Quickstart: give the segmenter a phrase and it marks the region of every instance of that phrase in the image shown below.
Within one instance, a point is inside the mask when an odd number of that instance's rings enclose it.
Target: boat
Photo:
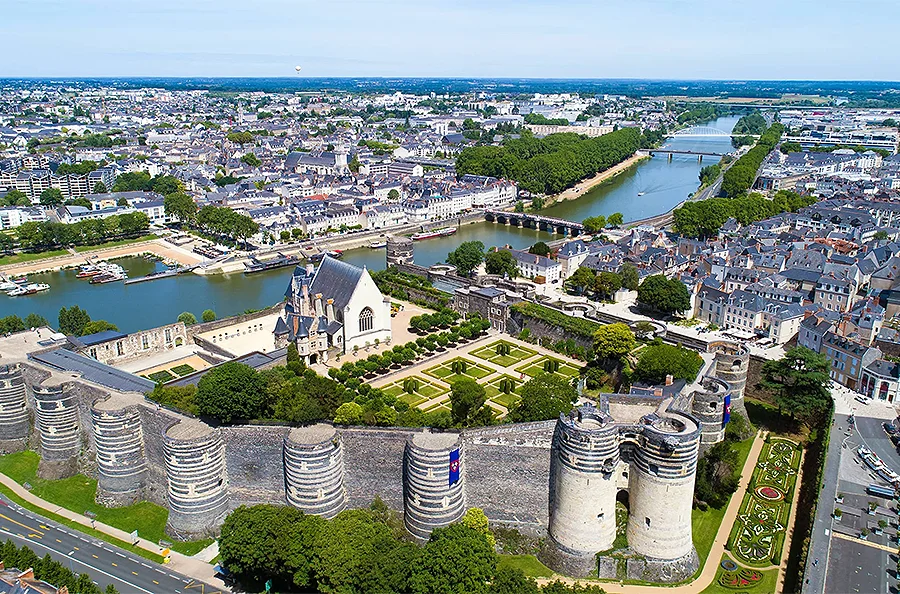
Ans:
[[[98,274],[92,277],[89,282],[92,284],[103,284],[120,281],[128,278],[127,274],[119,266],[120,270],[112,270]]]
[[[76,275],[76,278],[89,278],[98,274],[104,269],[97,265],[88,264],[80,267],[79,271]]]
[[[436,230],[418,233],[413,235],[411,239],[415,241],[453,235],[458,230],[455,228],[444,228]]]
[[[381,241],[376,241],[368,245],[368,248],[373,249],[378,249],[385,248],[387,244],[387,240],[379,240]]]
[[[11,297],[22,296],[28,295],[33,293],[37,291],[30,291],[27,287],[23,286],[19,286],[14,289],[7,291],[6,294]]]
[[[314,263],[320,262],[326,255],[334,259],[340,259],[342,256],[342,251],[338,250],[328,250],[328,251],[315,254],[309,257],[309,260]]]
[[[293,255],[286,255],[279,253],[277,257],[271,260],[261,261],[251,256],[250,261],[245,263],[245,268],[244,273],[248,274],[290,266],[296,266],[300,261],[300,257]]]
[[[639,197],[644,195],[646,193],[644,192],[638,192],[637,195]]]
[[[3,280],[5,281],[0,281],[0,291],[4,291],[4,292],[12,290],[17,288],[20,286],[10,281]]]
[[[23,276],[21,277],[9,279],[12,280],[10,281],[18,285],[26,284],[28,281],[27,277]]]
[[[26,289],[33,292],[41,292],[46,291],[50,289],[50,285],[43,283],[33,283],[26,285]]]

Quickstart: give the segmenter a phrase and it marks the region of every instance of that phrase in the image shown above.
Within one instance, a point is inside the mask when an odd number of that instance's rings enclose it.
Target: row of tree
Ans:
[[[248,216],[240,214],[230,208],[206,205],[197,212],[195,222],[200,229],[217,236],[228,237],[236,241],[244,241],[259,231],[259,224]]]
[[[600,215],[589,217],[583,220],[582,224],[586,233],[593,234],[601,231],[608,227],[618,227],[622,225],[624,221],[623,213],[617,212],[607,216]]]
[[[435,530],[422,547],[406,539],[401,517],[377,498],[368,509],[345,510],[329,521],[291,507],[267,505],[238,508],[230,514],[223,525],[220,543],[221,562],[240,582],[247,591],[271,590],[360,594],[564,594],[568,593],[603,594],[599,586],[568,586],[557,581],[541,588],[518,569],[499,568],[494,538],[483,510],[470,508],[459,523]]]
[[[725,173],[723,177],[722,190],[729,197],[735,197],[749,191],[756,179],[757,173],[765,158],[774,148],[778,144],[784,129],[783,125],[776,122],[761,135],[756,145],[736,161]]]
[[[60,310],[58,316],[58,328],[60,332],[68,336],[84,336],[108,330],[117,331],[118,329],[115,325],[105,320],[92,320],[88,312],[76,305],[69,308],[63,307]],[[38,325],[31,324],[29,327],[38,327]],[[46,326],[46,320],[41,318],[44,322]]]
[[[633,290],[639,289],[639,276],[636,268],[631,263],[626,263],[616,272],[602,271],[598,273],[591,269],[581,265],[565,283],[568,288],[583,294],[592,291],[599,300],[611,299],[615,292],[622,288]]]
[[[715,237],[728,219],[733,218],[742,225],[748,225],[784,212],[795,212],[816,202],[816,197],[809,195],[800,195],[791,191],[779,190],[771,200],[758,193],[732,198],[714,198],[698,201],[687,202],[673,212],[675,230],[682,236],[696,238],[704,238]]]
[[[758,111],[742,116],[736,123],[732,131],[732,135],[752,135],[757,136],[763,134],[767,127],[767,121]]]
[[[24,320],[17,315],[10,315],[0,318],[0,335],[6,335],[23,331],[27,329],[48,326],[48,321],[44,317],[34,313],[29,313]]]
[[[23,250],[42,251],[62,246],[77,245],[95,245],[117,239],[135,237],[144,233],[149,229],[150,221],[146,214],[139,212],[117,214],[101,219],[86,219],[75,223],[67,224],[48,221],[29,221],[16,228],[19,245]]]
[[[642,134],[638,128],[624,128],[596,138],[587,138],[573,133],[553,134],[540,139],[527,135],[517,139],[508,139],[500,146],[481,146],[465,148],[457,157],[456,168],[458,175],[470,174],[483,175],[512,179],[518,182],[520,189],[537,194],[552,194],[557,193],[585,178],[607,169],[625,160],[642,146]]]

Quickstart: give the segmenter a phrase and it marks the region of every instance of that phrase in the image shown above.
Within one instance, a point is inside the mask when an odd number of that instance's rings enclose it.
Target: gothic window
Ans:
[[[367,307],[360,312],[359,318],[359,324],[360,332],[364,332],[372,330],[373,326],[373,312],[371,308]]]

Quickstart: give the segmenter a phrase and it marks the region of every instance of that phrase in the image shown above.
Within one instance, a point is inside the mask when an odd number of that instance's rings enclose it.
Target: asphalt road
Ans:
[[[886,420],[875,418],[869,418],[857,416],[856,421],[857,433],[855,438],[878,455],[887,466],[896,472],[900,470],[900,455],[882,428],[882,424]],[[857,414],[864,414],[864,411],[857,410]]]
[[[113,584],[122,594],[133,593],[183,593],[193,580],[168,570],[166,566],[157,564],[107,543],[43,518],[0,496],[0,538],[11,540],[20,546],[27,545],[39,556],[49,555],[76,573],[87,573],[95,583],[105,588],[107,584]],[[187,589],[188,594],[201,591],[198,589]]]
[[[887,594],[889,586],[888,581],[885,577],[885,567],[887,556],[883,551],[850,541],[842,540],[839,547],[834,548],[828,573],[827,592],[846,594],[860,593]]]

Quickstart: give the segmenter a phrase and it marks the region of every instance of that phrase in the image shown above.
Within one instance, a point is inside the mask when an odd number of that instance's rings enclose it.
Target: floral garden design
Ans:
[[[801,458],[801,450],[797,444],[788,440],[769,438],[762,450],[727,546],[738,561],[754,567],[766,567],[780,563],[787,525],[790,514],[794,489]]]

